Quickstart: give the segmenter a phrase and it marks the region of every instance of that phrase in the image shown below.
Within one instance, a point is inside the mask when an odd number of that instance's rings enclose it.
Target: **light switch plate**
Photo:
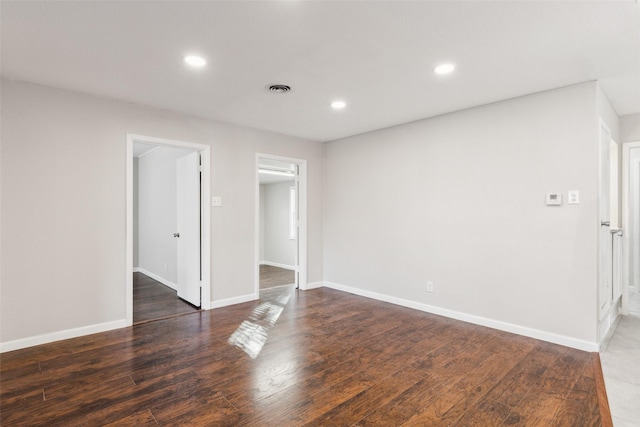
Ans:
[[[579,204],[579,191],[577,190],[570,190],[572,191],[568,191],[567,203],[570,204]]]
[[[218,207],[222,206],[222,197],[218,196],[212,196],[211,201],[211,205],[214,207]]]

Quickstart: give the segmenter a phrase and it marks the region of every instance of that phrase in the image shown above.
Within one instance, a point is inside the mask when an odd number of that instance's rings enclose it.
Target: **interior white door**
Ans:
[[[630,180],[628,184],[629,191],[628,196],[629,200],[628,205],[628,212],[629,224],[628,233],[630,241],[629,248],[629,276],[628,285],[632,287],[635,292],[640,292],[640,146],[630,150]]]
[[[294,217],[295,225],[295,272],[294,274],[295,286],[298,290],[300,283],[299,284],[300,261],[300,217],[299,213],[300,211],[299,207],[300,203],[299,190],[300,185],[299,184],[299,165],[294,165],[295,169],[294,188],[294,201],[295,219]]]
[[[200,246],[200,173],[199,169],[200,161],[200,156],[197,151],[177,159],[177,231],[175,236],[177,241],[177,296],[198,307],[201,305],[201,284],[200,269],[201,265]]]
[[[599,202],[599,263],[598,267],[599,277],[598,294],[600,319],[606,314],[612,301],[612,239],[610,229],[611,222],[610,215],[610,150],[611,138],[609,130],[601,124],[600,129],[600,139]]]

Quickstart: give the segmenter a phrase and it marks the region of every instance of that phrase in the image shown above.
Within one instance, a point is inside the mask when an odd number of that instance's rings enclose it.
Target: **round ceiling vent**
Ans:
[[[277,93],[287,93],[291,91],[291,86],[279,84],[269,85],[269,91]]]

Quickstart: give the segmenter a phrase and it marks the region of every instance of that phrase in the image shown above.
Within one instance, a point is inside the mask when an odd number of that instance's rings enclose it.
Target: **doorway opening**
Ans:
[[[127,135],[127,225],[126,229],[127,257],[125,296],[127,325],[196,312],[199,308],[210,309],[210,273],[209,204],[205,197],[209,192],[209,147],[200,144],[136,135]]]
[[[622,192],[622,225],[624,230],[623,239],[623,273],[622,314],[629,314],[640,315],[640,141],[623,143],[622,180],[623,185]]]
[[[256,223],[256,295],[267,292],[277,288],[305,288],[306,284],[306,161],[263,154],[258,154],[256,160],[256,180],[257,184],[256,195],[257,202]]]
[[[622,295],[621,264],[621,241],[622,231],[620,227],[618,203],[619,185],[618,169],[619,165],[618,144],[611,138],[611,132],[604,121],[600,120],[599,139],[599,204],[598,269],[598,289],[599,319],[603,328],[599,331],[599,340],[603,339],[616,317]]]

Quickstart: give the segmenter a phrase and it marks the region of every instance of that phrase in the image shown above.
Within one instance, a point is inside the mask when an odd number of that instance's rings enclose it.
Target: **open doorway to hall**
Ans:
[[[298,211],[299,198],[298,192],[299,176],[298,165],[292,162],[261,158],[258,165],[259,193],[259,291],[282,286],[298,287],[299,258],[299,230]]]

